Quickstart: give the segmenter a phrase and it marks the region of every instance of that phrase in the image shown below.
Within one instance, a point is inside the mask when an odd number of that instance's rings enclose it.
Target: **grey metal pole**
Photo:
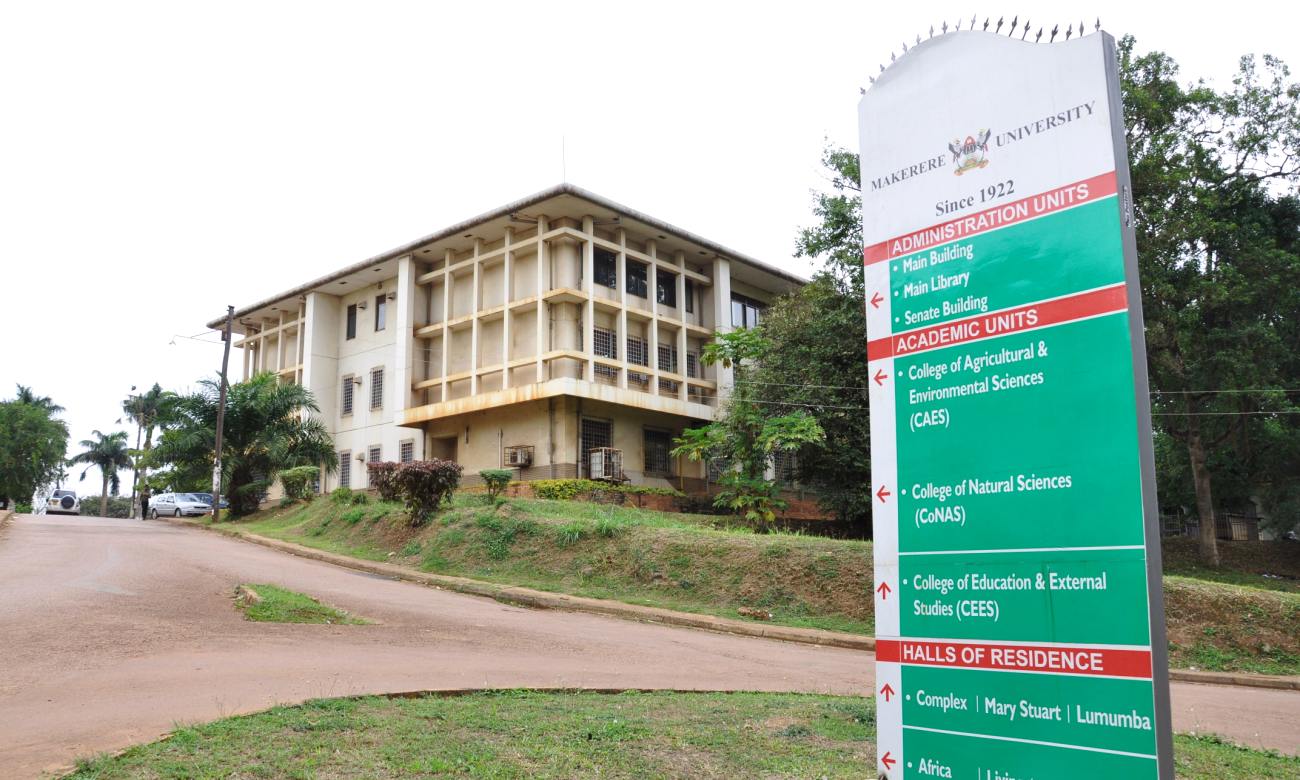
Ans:
[[[227,379],[228,360],[230,352],[234,306],[228,306],[227,318],[223,334],[224,349],[220,379],[219,402],[216,422],[213,479],[213,507],[213,524],[220,521],[220,504],[222,484],[222,463],[223,429],[228,386]]]

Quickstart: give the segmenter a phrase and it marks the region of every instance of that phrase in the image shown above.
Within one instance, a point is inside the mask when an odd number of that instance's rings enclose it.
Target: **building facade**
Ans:
[[[520,479],[607,477],[697,492],[705,485],[705,466],[670,457],[671,441],[685,428],[712,421],[731,384],[730,369],[700,363],[701,348],[718,332],[754,325],[768,301],[803,284],[801,278],[571,185],[560,185],[236,311],[234,325],[244,378],[266,370],[312,389],[340,455],[340,470],[323,480],[322,489],[367,487],[365,461],[446,458],[464,465],[467,484],[484,468],[514,468]]]

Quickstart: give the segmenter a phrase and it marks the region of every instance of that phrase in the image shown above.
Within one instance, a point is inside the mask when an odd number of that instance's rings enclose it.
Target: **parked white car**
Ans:
[[[75,491],[55,489],[47,500],[45,508],[46,514],[67,514],[76,515],[80,514],[80,504]]]
[[[192,493],[162,493],[151,498],[149,504],[150,517],[156,519],[160,516],[172,516],[176,517],[199,516],[211,513],[211,504]]]

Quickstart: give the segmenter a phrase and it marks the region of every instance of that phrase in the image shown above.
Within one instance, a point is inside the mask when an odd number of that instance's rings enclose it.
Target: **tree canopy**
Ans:
[[[65,461],[68,436],[67,423],[54,417],[62,408],[46,397],[36,396],[30,389],[19,385],[17,399],[0,402],[0,499],[5,499],[6,503],[31,500],[37,491],[49,486],[62,478]]]
[[[116,496],[120,489],[119,469],[132,468],[133,462],[128,451],[127,432],[121,431],[105,434],[96,429],[92,433],[93,438],[82,440],[79,445],[85,449],[70,459],[69,464],[85,464],[86,468],[82,472],[80,477],[83,481],[91,468],[97,468],[101,472],[102,486],[99,516],[107,516],[109,494]]]

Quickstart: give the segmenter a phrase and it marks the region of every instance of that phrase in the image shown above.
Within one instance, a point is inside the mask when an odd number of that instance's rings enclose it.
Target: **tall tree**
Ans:
[[[1275,195],[1300,181],[1300,90],[1281,61],[1265,56],[1262,73],[1254,57],[1243,58],[1232,88],[1219,93],[1202,83],[1180,86],[1177,65],[1164,53],[1136,54],[1131,36],[1120,41],[1121,73],[1130,159],[1154,409],[1160,430],[1184,447],[1200,529],[1201,558],[1212,565],[1218,564],[1217,522],[1224,495],[1241,503],[1249,499],[1262,475],[1241,449],[1253,428],[1270,427],[1275,434],[1295,427],[1288,421],[1298,411],[1294,362],[1297,303],[1294,280],[1299,269],[1295,247],[1294,205]]]
[[[61,408],[51,403],[32,403],[26,400],[0,401],[0,497],[8,505],[15,501],[30,501],[37,491],[59,480],[63,473],[68,437],[66,422],[54,418],[54,409]],[[19,395],[21,400],[23,387],[19,386]]]
[[[132,460],[128,451],[127,432],[121,431],[105,434],[95,429],[91,434],[94,438],[80,441],[80,445],[86,449],[69,459],[71,464],[87,464],[87,468],[83,470],[80,479],[83,481],[91,468],[99,468],[102,478],[102,489],[100,503],[100,516],[106,516],[109,492],[116,496],[120,489],[119,470],[132,467]]]
[[[297,384],[281,385],[274,374],[263,373],[229,387],[223,433],[223,482],[228,488],[232,512],[236,517],[256,510],[260,497],[282,470],[298,466],[325,464],[327,471],[337,468],[337,456],[327,430],[320,420],[309,415],[320,411],[312,392]],[[163,431],[151,462],[169,463],[181,475],[203,470],[212,473],[216,422],[220,389],[220,380],[208,379],[200,382],[201,389],[189,395],[177,396],[165,406],[161,420]]]
[[[821,442],[826,436],[815,418],[800,408],[765,409],[757,400],[753,385],[749,380],[757,362],[771,347],[759,330],[739,329],[719,336],[705,346],[700,361],[706,365],[719,363],[734,370],[736,383],[719,420],[702,427],[684,431],[671,454],[697,461],[717,459],[729,465],[719,481],[723,489],[715,499],[715,506],[731,510],[742,516],[760,530],[766,530],[786,503],[778,497],[779,485],[767,476],[778,455],[796,452],[805,446]]]
[[[155,383],[150,389],[141,394],[128,396],[122,403],[123,410],[127,417],[137,424],[137,456],[135,460],[136,471],[133,477],[132,499],[139,489],[141,480],[141,468],[147,469],[148,455],[152,447],[152,439],[164,404],[168,401],[169,395],[163,391],[159,384]],[[143,434],[143,447],[140,441]]]
[[[54,403],[50,397],[46,396],[37,396],[32,388],[18,384],[17,386],[16,402],[30,405],[38,407],[52,414],[56,414],[65,411],[64,407]]]

